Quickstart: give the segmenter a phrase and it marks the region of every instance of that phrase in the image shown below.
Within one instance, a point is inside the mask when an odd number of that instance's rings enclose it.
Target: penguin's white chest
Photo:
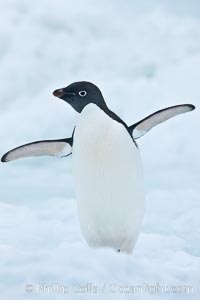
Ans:
[[[73,149],[73,167],[78,205],[78,211],[82,232],[88,244],[94,247],[110,247],[131,253],[140,231],[144,212],[144,203],[143,180],[140,156],[139,151],[124,126],[118,122],[112,119],[94,104],[89,104],[84,109],[80,115],[75,129]]]

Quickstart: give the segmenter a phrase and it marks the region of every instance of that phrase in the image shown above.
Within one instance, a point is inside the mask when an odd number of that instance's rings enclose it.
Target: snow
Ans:
[[[145,285],[193,286],[192,294],[162,293],[151,295],[151,299],[199,299],[200,253],[199,154],[199,113],[198,109],[200,93],[200,24],[199,1],[171,0],[132,1],[112,0],[108,1],[76,0],[72,2],[61,0],[41,0],[37,2],[21,0],[1,0],[0,34],[0,71],[1,85],[0,90],[1,120],[0,135],[1,139],[0,150],[2,155],[8,150],[21,144],[41,139],[61,138],[71,136],[76,114],[68,105],[52,96],[53,90],[79,80],[90,80],[100,87],[109,106],[125,120],[128,124],[132,124],[158,109],[177,104],[190,103],[196,105],[197,109],[160,125],[138,141],[143,161],[146,190],[146,211],[143,229],[132,256],[122,255],[106,249],[94,250],[87,247],[81,234],[77,218],[75,197],[70,158],[63,159],[47,158],[28,159],[0,165],[0,284],[1,298],[6,300],[19,299],[62,299],[68,296],[70,299],[107,298],[147,299],[151,293],[138,294],[111,292],[108,287],[104,293],[79,293],[59,294],[37,291],[37,284],[76,286],[92,283],[101,289],[105,284],[132,285]],[[29,286],[25,289],[25,284],[33,284],[33,289]]]

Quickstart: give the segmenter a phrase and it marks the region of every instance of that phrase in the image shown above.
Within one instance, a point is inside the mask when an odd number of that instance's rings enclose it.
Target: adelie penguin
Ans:
[[[82,81],[73,83],[66,87],[54,91],[53,95],[63,100],[70,105],[80,114],[71,137],[55,140],[44,140],[30,143],[16,148],[6,153],[2,158],[2,162],[6,162],[21,158],[27,157],[47,155],[61,157],[72,155],[79,218],[82,232],[89,246],[94,247],[109,247],[113,249],[131,254],[141,229],[144,213],[144,206],[145,202],[141,161],[139,149],[135,140],[143,136],[151,129],[155,126],[177,115],[194,110],[194,106],[190,104],[177,105],[160,110],[148,116],[135,124],[128,126],[122,119],[109,109],[98,87],[91,83]]]

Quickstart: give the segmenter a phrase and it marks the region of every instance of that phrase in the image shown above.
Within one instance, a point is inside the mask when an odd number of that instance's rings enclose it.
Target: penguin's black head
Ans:
[[[98,87],[93,84],[89,82],[83,81],[79,82],[75,82],[64,88],[58,89],[53,92],[53,95],[57,97],[62,99],[71,105],[77,112],[81,113],[81,112],[87,104],[93,103],[97,105],[101,108],[104,109],[106,106],[106,104],[103,97],[101,92]]]

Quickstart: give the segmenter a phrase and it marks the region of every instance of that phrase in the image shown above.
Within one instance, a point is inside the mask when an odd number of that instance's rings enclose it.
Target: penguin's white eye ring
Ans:
[[[87,94],[87,92],[85,91],[80,91],[79,94],[81,97],[85,97]]]

